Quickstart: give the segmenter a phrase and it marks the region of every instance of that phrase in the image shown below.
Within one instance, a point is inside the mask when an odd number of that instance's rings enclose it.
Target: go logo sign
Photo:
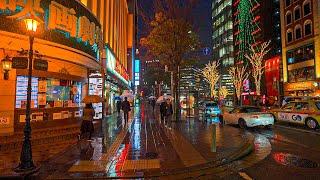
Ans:
[[[303,118],[299,115],[293,115],[292,118],[293,121],[301,121],[302,119]]]

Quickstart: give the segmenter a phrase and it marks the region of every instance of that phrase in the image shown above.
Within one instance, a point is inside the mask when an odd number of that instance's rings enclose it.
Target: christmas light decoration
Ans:
[[[208,62],[210,63],[206,64],[205,68],[201,70],[201,72],[206,81],[210,84],[211,96],[211,97],[215,97],[216,95],[215,86],[217,83],[220,77],[220,74],[218,68],[220,64],[219,61],[215,61],[211,62]]]
[[[221,99],[225,99],[229,94],[229,93],[228,89],[224,86],[222,86],[219,90],[219,95]]]
[[[264,60],[264,56],[269,52],[268,46],[270,45],[271,41],[267,41],[269,42],[264,42],[261,46],[255,47],[252,44],[250,54],[245,54],[245,56],[249,61],[251,63],[252,69],[252,77],[254,78],[254,82],[256,87],[256,93],[257,95],[261,95],[261,88],[260,90],[261,83],[261,79],[264,72],[264,68],[265,68],[263,60]]]
[[[236,20],[234,20],[239,22],[238,29],[238,35],[236,35],[236,42],[239,42],[239,53],[236,58],[238,62],[244,61],[246,52],[250,49],[250,45],[255,44],[254,32],[258,32],[260,28],[259,29],[257,17],[254,17],[253,12],[258,6],[259,8],[259,3],[255,0],[240,0],[239,2],[237,11],[239,12],[236,16]]]
[[[248,78],[249,74],[249,72],[247,72],[247,66],[241,66],[243,67],[236,66],[229,68],[229,74],[234,85],[236,92],[236,94],[239,101],[241,94],[243,90],[243,81]]]

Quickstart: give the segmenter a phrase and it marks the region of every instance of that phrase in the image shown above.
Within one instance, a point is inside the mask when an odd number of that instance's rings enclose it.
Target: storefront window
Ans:
[[[288,51],[287,52],[287,61],[288,65],[291,64],[297,63],[309,60],[314,59],[314,44],[307,44],[309,45],[302,46],[292,50]]]
[[[72,81],[68,80],[62,80],[50,78],[40,78],[32,77],[32,97],[31,108],[42,108],[65,107],[79,107],[81,102],[80,103],[81,98],[82,86],[81,82]],[[16,104],[16,109],[22,108],[26,108],[27,90],[27,76],[17,76]]]
[[[310,66],[312,67],[307,67],[291,70],[287,72],[289,72],[288,76],[289,80],[289,82],[298,82],[310,80],[314,80],[315,78],[315,73],[314,66]]]

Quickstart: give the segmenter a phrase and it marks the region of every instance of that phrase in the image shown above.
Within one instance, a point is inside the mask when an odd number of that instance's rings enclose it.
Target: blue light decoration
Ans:
[[[288,58],[288,63],[290,64],[294,63],[294,58],[290,57],[292,58]]]

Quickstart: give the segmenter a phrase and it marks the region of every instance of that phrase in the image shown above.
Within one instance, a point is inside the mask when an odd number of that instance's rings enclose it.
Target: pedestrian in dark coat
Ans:
[[[118,100],[116,104],[116,109],[117,107],[118,116],[120,113],[122,104],[120,100]]]
[[[161,121],[163,122],[167,112],[167,108],[166,103],[164,100],[160,105],[160,113]]]
[[[170,118],[173,113],[173,109],[172,104],[170,100],[169,98],[166,103],[166,120],[172,119]]]
[[[127,97],[124,98],[126,99],[122,102],[121,106],[124,113],[124,116],[125,124],[129,123],[128,122],[128,114],[130,110],[131,112],[130,104],[128,100],[127,101]]]

